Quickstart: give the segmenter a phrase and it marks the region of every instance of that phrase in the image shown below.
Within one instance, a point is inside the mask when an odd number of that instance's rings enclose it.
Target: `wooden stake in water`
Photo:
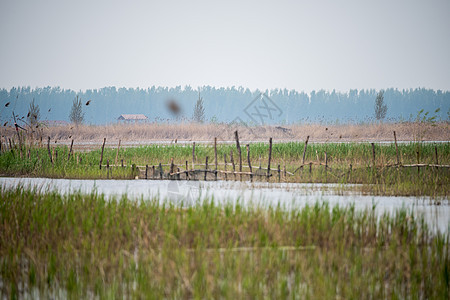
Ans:
[[[169,174],[170,172],[169,178],[172,179],[173,179],[173,175],[172,175],[174,172],[174,161],[172,157],[171,159],[170,170]]]
[[[224,169],[226,173],[227,170],[227,157],[225,152],[224,154]],[[225,180],[226,182],[227,180],[227,173],[224,174]]]
[[[302,162],[302,165],[304,165],[306,153],[308,143],[309,139],[309,136],[307,136],[304,147]]]
[[[438,159],[438,152],[436,144],[434,148],[435,148],[435,162],[437,166],[439,164]]]
[[[110,166],[109,165],[109,159],[107,159],[107,179],[109,179]]]
[[[238,131],[235,131],[235,135],[236,145],[239,157],[239,172],[242,172],[242,161],[241,148],[239,142]],[[242,181],[242,176],[240,173],[240,178]]]
[[[269,152],[268,163],[267,174],[267,178],[269,178],[270,174],[271,161],[272,151],[272,138],[270,138],[269,141]]]
[[[186,159],[185,163],[186,167],[186,179],[189,180],[189,173],[188,166],[188,162]]]
[[[393,131],[395,144],[396,152],[397,161],[397,165],[400,165],[400,161],[398,147],[397,142],[396,133],[397,132]]]
[[[74,141],[72,138],[70,148],[68,155],[68,160],[70,160],[70,157],[72,153],[72,150]]]
[[[249,168],[251,174],[250,175],[250,179],[252,182],[253,178],[252,169],[250,157],[250,151],[249,144],[246,145],[247,153],[247,157]]]
[[[375,167],[376,156],[375,155],[375,147],[374,143],[371,143],[372,148],[373,160],[373,167]]]
[[[280,164],[278,164],[278,179],[279,183],[281,180],[281,171]]]
[[[118,146],[116,154],[115,163],[116,166],[118,162],[119,148],[120,150],[121,141],[119,138]]]
[[[192,158],[192,170],[195,170],[195,142],[193,142]]]
[[[50,158],[50,161],[53,165],[52,153],[51,155],[50,144],[50,137],[48,137],[48,141],[47,145],[49,158]]]
[[[233,152],[231,148],[230,150],[230,160],[232,164],[233,172],[234,176],[234,180],[236,180],[235,167],[234,159],[233,156]]]
[[[159,163],[159,169],[160,175],[160,179],[163,179],[163,168],[161,163]]]
[[[206,156],[205,168],[204,177],[205,182],[207,179],[208,162],[208,156]]]
[[[148,179],[148,165],[146,165],[145,168],[145,179]]]
[[[215,180],[217,180],[217,173],[218,167],[217,152],[217,137],[215,137],[214,140],[214,145],[215,161]]]
[[[104,149],[105,144],[106,140],[106,138],[104,138],[102,146],[100,161],[99,165],[100,169],[102,168],[102,164]]]

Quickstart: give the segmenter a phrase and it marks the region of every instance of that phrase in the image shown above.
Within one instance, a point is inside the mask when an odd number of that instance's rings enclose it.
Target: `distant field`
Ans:
[[[108,143],[117,144],[119,139],[124,142],[139,144],[147,144],[157,141],[161,142],[212,141],[216,136],[219,142],[234,140],[234,131],[238,129],[241,140],[246,141],[267,141],[271,136],[275,142],[286,141],[303,141],[310,135],[310,142],[333,142],[394,141],[393,131],[396,131],[398,141],[450,141],[450,126],[447,121],[433,124],[425,123],[409,123],[346,125],[326,125],[314,124],[308,125],[268,126],[246,126],[234,124],[195,124],[191,123],[177,124],[158,124],[154,123],[142,124],[121,125],[117,124],[100,126],[92,126],[84,125],[77,128],[73,126],[60,126],[42,127],[32,134],[37,141],[41,135],[45,141],[49,135],[52,141],[56,140],[60,142],[70,143],[71,139],[75,139],[75,145],[82,143],[100,144],[105,137]],[[1,131],[2,136],[14,137],[15,133],[12,126]]]

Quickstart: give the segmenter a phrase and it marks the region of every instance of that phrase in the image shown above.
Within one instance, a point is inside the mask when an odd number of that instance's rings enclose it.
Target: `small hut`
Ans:
[[[142,114],[123,114],[118,117],[118,122],[126,122],[128,123],[133,122],[137,123],[138,122],[144,122],[148,121],[148,117]]]

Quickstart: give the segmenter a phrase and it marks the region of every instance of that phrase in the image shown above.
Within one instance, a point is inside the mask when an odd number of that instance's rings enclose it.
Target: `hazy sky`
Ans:
[[[23,86],[57,86],[79,90],[108,86],[147,87],[154,85],[171,86],[243,86],[252,89],[286,88],[307,91],[321,89],[346,91],[351,88],[413,88],[420,87],[450,90],[450,1],[410,0],[402,1],[210,1],[34,1],[0,0],[0,87]]]

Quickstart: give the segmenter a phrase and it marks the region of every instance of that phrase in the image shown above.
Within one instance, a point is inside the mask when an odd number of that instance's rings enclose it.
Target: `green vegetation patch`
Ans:
[[[390,215],[376,216],[374,210],[357,211],[352,207],[330,207],[325,203],[287,211],[280,208],[243,207],[239,204],[218,204],[211,200],[183,209],[170,204],[159,204],[159,199],[132,201],[125,196],[119,199],[106,199],[103,195],[74,193],[63,195],[57,192],[43,192],[19,187],[10,191],[0,187],[0,277],[2,297],[40,295],[44,298],[49,297],[85,298],[95,296],[102,298],[252,298],[410,298],[449,299],[449,234],[431,233],[423,219],[404,210],[399,210]]]

